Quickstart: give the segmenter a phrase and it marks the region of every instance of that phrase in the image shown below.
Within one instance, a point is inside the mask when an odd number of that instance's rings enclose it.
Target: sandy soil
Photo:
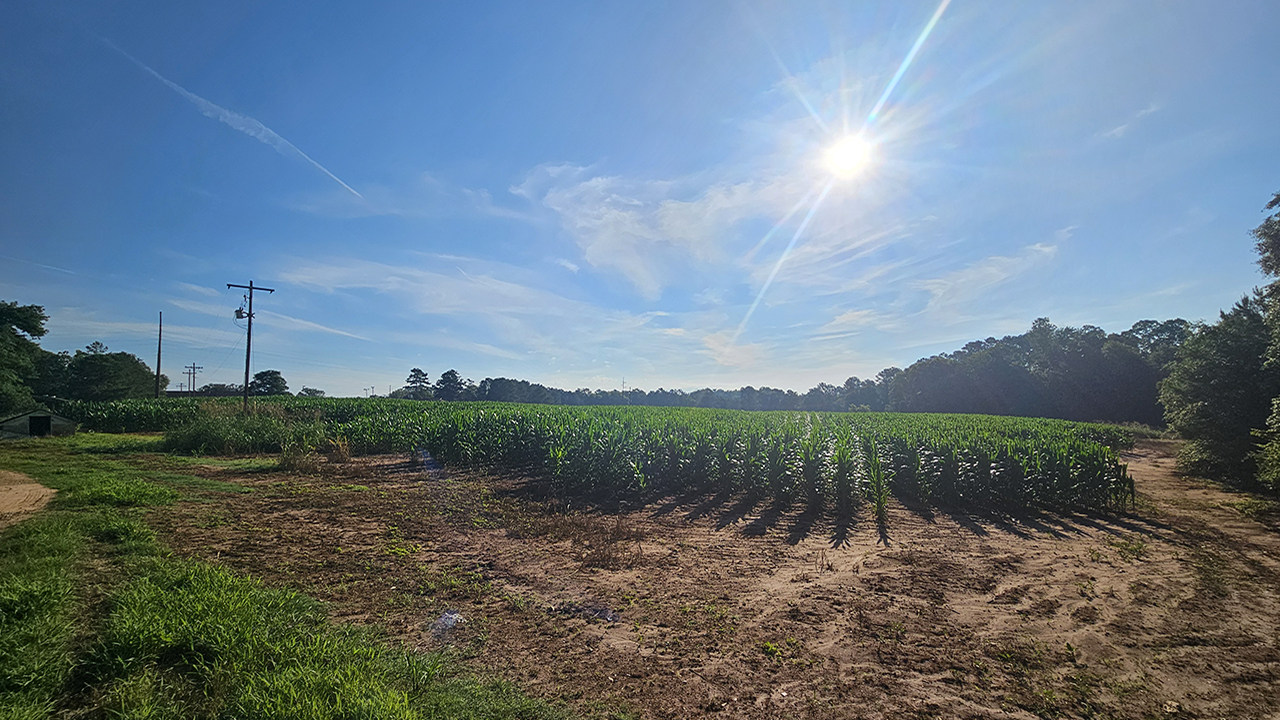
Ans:
[[[29,477],[21,473],[0,469],[0,530],[14,524],[44,507],[56,492],[37,483]]]
[[[204,474],[252,486],[257,492],[206,502],[188,502],[151,513],[153,522],[174,548],[331,601],[335,617],[380,626],[414,647],[455,646],[477,666],[512,680],[533,694],[563,700],[587,716],[624,708],[644,718],[1120,717],[1280,718],[1280,534],[1272,506],[1173,473],[1174,443],[1146,440],[1127,456],[1139,493],[1139,510],[1127,515],[1019,515],[892,507],[885,538],[862,508],[847,523],[733,498],[684,498],[614,514],[582,512],[541,499],[536,485],[517,477],[423,471],[393,457],[326,467],[313,476],[272,473],[242,478],[210,466]],[[446,632],[436,622],[447,609],[460,612],[465,622]]]

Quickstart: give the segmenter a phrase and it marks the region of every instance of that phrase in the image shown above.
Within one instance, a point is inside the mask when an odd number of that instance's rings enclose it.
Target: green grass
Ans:
[[[229,458],[223,457],[168,455],[165,460],[178,466],[203,466],[220,468],[243,473],[254,473],[271,472],[277,470],[277,460],[271,456],[237,457]]]
[[[42,717],[52,708],[52,701],[71,674],[72,664],[68,650],[74,631],[75,584],[71,567],[81,552],[84,537],[72,531],[66,518],[51,516],[24,524],[0,538],[0,626],[0,707],[8,717]]]
[[[446,717],[455,718],[560,717],[561,713],[542,703],[528,700],[506,685],[483,683],[458,673],[458,665],[443,654],[412,654],[382,643],[368,631],[329,623],[323,605],[294,591],[264,588],[259,582],[206,564],[164,560],[115,595],[114,608],[90,663],[106,691],[105,708],[125,716],[195,717],[211,710],[219,716],[241,718],[320,718],[343,717],[402,718]]]
[[[414,653],[392,645],[373,631],[331,623],[323,605],[292,590],[265,587],[261,582],[212,565],[174,558],[158,541],[144,519],[149,507],[174,502],[183,490],[219,491],[230,485],[168,471],[170,459],[153,453],[160,447],[155,438],[83,435],[67,438],[0,443],[0,468],[22,471],[59,492],[49,509],[0,534],[0,718],[49,718],[69,712],[97,717],[158,718],[565,718],[566,710],[526,697],[510,685],[477,679],[450,655]]]
[[[169,484],[158,484],[156,474],[127,459],[136,456],[138,447],[155,448],[155,444],[137,436],[108,436],[85,434],[62,438],[9,441],[0,446],[0,462],[5,468],[25,473],[44,485],[59,491],[51,504],[55,508],[83,507],[96,505],[141,506],[171,503],[180,496]],[[164,477],[169,482],[199,483],[200,479],[193,476],[170,474]]]

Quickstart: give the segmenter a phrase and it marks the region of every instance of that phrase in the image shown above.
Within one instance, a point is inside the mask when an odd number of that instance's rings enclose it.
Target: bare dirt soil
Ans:
[[[21,473],[0,469],[0,530],[10,526],[43,508],[54,495],[55,491],[37,483],[29,477]]]
[[[563,700],[585,716],[604,716],[619,710],[644,718],[853,718],[948,717],[1280,718],[1280,540],[1275,505],[1173,473],[1173,442],[1144,440],[1126,456],[1140,493],[1138,511],[1123,515],[1002,514],[893,506],[883,538],[864,507],[848,523],[733,497],[684,497],[612,514],[582,511],[544,499],[537,484],[518,476],[424,470],[394,456],[323,466],[318,474],[240,473],[210,466],[201,473],[252,487],[256,492],[180,503],[151,513],[151,521],[176,550],[296,588],[331,603],[336,618],[381,626],[411,647],[453,647],[479,669],[511,680],[532,694]],[[449,631],[438,620],[449,609],[465,620]]]

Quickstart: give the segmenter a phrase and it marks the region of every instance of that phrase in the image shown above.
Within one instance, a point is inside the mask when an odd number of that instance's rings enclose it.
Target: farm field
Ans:
[[[564,509],[518,479],[481,473],[430,473],[393,456],[368,459],[311,477],[271,474],[249,477],[210,467],[206,473],[257,489],[216,505],[181,503],[152,515],[152,523],[176,550],[295,588],[331,603],[337,619],[382,626],[414,647],[457,646],[476,664],[537,695],[565,701],[587,716],[599,707],[625,707],[644,717],[1271,717],[1280,707],[1280,542],[1275,523],[1245,499],[1171,474],[1170,444],[1147,440],[1125,456],[1138,479],[1139,512],[1125,516],[1033,515],[1015,518],[958,512],[918,512],[893,502],[887,544],[868,520],[855,524],[835,543],[832,526],[797,512],[770,512],[769,507],[689,497],[608,516]],[[467,622],[446,639],[435,637],[432,624],[447,610],[458,610]]]
[[[643,407],[573,407],[495,403],[424,403],[390,400],[305,400],[285,398],[260,401],[253,416],[241,417],[234,401],[129,401],[106,403],[67,403],[59,409],[87,429],[102,432],[166,431],[167,448],[196,454],[278,451],[297,457],[322,448],[341,448],[341,453],[424,452],[453,466],[520,469],[552,482],[556,495],[647,501],[668,493],[744,493],[786,504],[800,502],[815,510],[833,507],[847,515],[860,499],[869,501],[880,524],[890,495],[924,503],[1004,505],[1069,508],[1122,509],[1132,503],[1132,482],[1114,452],[1132,441],[1122,428],[1052,420],[973,415],[869,413],[763,412]]]
[[[1272,507],[1173,475],[1171,442],[1141,441],[1125,458],[1136,476],[1140,509],[1127,515],[1032,514],[1004,516],[964,511],[927,511],[891,503],[888,541],[864,518],[844,531],[800,511],[778,511],[765,504],[685,497],[611,514],[576,511],[546,497],[540,486],[509,475],[425,470],[396,455],[362,459],[312,475],[248,474],[211,465],[198,471],[256,489],[217,503],[182,503],[153,512],[151,522],[175,549],[328,601],[336,618],[384,627],[412,647],[456,646],[476,666],[503,676],[535,695],[566,701],[584,715],[601,708],[628,708],[640,717],[1204,717],[1267,718],[1280,709],[1280,542]],[[447,610],[458,610],[467,621],[444,640],[431,631],[434,622]]]
[[[227,403],[121,403],[72,407],[82,424],[104,430],[170,430],[164,437],[89,435],[43,446],[59,456],[40,460],[40,442],[6,446],[0,468],[44,472],[70,489],[32,523],[93,500],[112,523],[132,523],[128,537],[153,537],[143,550],[261,580],[265,589],[322,599],[339,627],[365,627],[431,662],[459,663],[550,703],[535,710],[550,717],[558,705],[586,718],[781,717],[1272,717],[1280,704],[1280,537],[1276,504],[1173,475],[1173,441],[1137,441],[1120,428],[1015,418],[599,408],[363,401],[282,401],[244,419]],[[123,485],[89,486],[61,467],[66,461],[104,468]],[[404,675],[380,679],[379,697],[401,697]],[[122,492],[141,499],[119,510]]]

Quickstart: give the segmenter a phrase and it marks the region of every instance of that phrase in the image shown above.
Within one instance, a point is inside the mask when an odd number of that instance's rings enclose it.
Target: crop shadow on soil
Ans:
[[[686,521],[690,522],[694,522],[703,518],[709,515],[726,504],[732,498],[732,493],[728,491],[722,491],[712,495],[708,496],[695,506],[688,512],[684,516]]]
[[[786,542],[790,545],[797,545],[808,536],[817,522],[824,514],[821,509],[807,507],[792,519],[787,535]]]
[[[749,493],[739,498],[735,503],[720,513],[715,526],[717,531],[723,530],[729,526],[741,522],[756,506],[759,502],[759,496]]]
[[[840,549],[850,545],[849,536],[856,523],[856,515],[853,508],[849,507],[836,508],[832,523],[829,544],[832,549]]]
[[[741,534],[750,537],[764,536],[770,529],[778,524],[787,511],[791,509],[791,504],[782,500],[774,500],[752,521],[742,528]]]
[[[712,518],[716,532],[738,524],[738,532],[745,537],[761,537],[780,527],[787,545],[798,545],[816,532],[826,535],[829,546],[834,549],[849,546],[853,532],[870,509],[862,502],[843,510],[837,507],[814,508],[802,502],[784,502],[751,493],[689,491],[648,502],[641,496],[582,494],[565,496],[546,481],[524,475],[499,493],[522,499],[540,501],[557,500],[609,514],[641,509],[655,519],[681,514],[680,519],[690,523]],[[1169,526],[1155,520],[1106,511],[1053,511],[1018,505],[981,505],[931,504],[899,495],[894,504],[926,523],[934,525],[941,516],[977,537],[987,537],[997,531],[1025,540],[1038,536],[1064,539],[1095,531],[1115,536],[1131,533],[1147,536],[1158,535]],[[879,544],[889,545],[895,533],[892,518],[886,526],[877,523]],[[407,471],[413,466],[407,463],[387,469]]]

